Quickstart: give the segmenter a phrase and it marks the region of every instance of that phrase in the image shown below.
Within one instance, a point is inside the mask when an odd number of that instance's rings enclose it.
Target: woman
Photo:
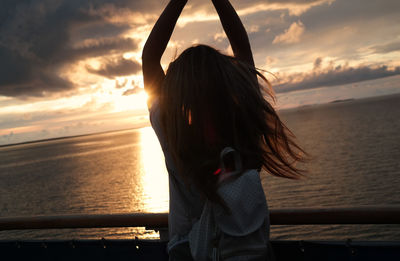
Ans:
[[[227,56],[208,46],[200,45],[189,48],[170,64],[165,75],[160,62],[172,33],[177,20],[188,0],[171,0],[156,23],[143,49],[142,62],[145,89],[149,96],[148,104],[151,122],[163,149],[169,174],[170,199],[168,252],[171,260],[206,260],[210,259],[237,260],[264,260],[269,254],[267,248],[269,233],[269,218],[265,196],[262,190],[259,173],[262,168],[272,175],[290,178],[298,178],[303,172],[294,166],[295,162],[302,160],[301,149],[294,143],[292,135],[280,120],[274,109],[264,97],[266,95],[273,99],[271,92],[258,82],[258,78],[262,80],[269,86],[267,80],[256,70],[247,34],[238,16],[228,0],[212,0],[231,45],[234,56]]]

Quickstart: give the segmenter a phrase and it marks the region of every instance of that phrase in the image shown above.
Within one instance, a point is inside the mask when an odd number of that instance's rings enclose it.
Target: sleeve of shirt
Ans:
[[[159,104],[158,99],[153,99],[151,104],[148,104],[149,115],[150,119],[151,125],[153,125],[153,121],[158,120],[159,122],[159,112],[160,112],[159,108]]]
[[[155,133],[156,134],[162,149],[164,153],[164,155],[166,159],[170,166],[171,162],[170,156],[167,148],[165,136],[162,130],[161,121],[161,110],[160,108],[158,99],[154,99],[152,103],[149,107],[149,117],[151,125]]]
[[[160,143],[164,150],[164,144],[165,140],[162,133],[161,123],[161,119],[160,110],[158,99],[153,99],[153,101],[151,105],[149,107],[149,117],[151,125],[155,132],[158,138]]]

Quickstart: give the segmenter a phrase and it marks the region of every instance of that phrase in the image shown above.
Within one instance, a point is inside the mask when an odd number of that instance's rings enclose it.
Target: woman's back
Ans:
[[[161,57],[168,43],[177,20],[187,0],[171,0],[154,27],[143,49],[142,64],[145,88],[150,97],[149,106],[151,122],[163,149],[169,174],[170,198],[169,230],[170,234],[169,251],[171,260],[205,260],[231,256],[232,260],[249,260],[256,256],[265,258],[269,234],[269,223],[266,199],[260,181],[259,170],[264,169],[273,175],[296,179],[302,172],[294,166],[295,162],[302,159],[301,150],[294,141],[291,133],[280,120],[274,109],[264,96],[273,97],[268,87],[269,83],[255,67],[247,34],[238,16],[228,0],[212,0],[232,47],[234,56],[227,56],[208,46],[200,45],[189,48],[170,64],[165,74],[160,64]],[[259,79],[265,82],[265,86],[259,84]],[[261,249],[256,253],[249,250]]]
[[[200,217],[204,204],[205,198],[201,196],[199,192],[193,187],[190,189],[186,186],[184,181],[180,175],[179,175],[166,144],[165,136],[161,127],[160,116],[160,108],[157,100],[155,100],[150,109],[150,120],[153,128],[158,138],[164,154],[166,165],[169,175],[169,200],[170,204],[169,209],[169,236],[170,240],[168,246],[168,250],[170,250],[181,243],[187,241],[187,236],[196,220]]]
[[[271,174],[279,176],[294,177],[298,174],[297,170],[293,165],[293,161],[300,159],[296,145],[292,140],[290,131],[283,125],[274,109],[263,95],[272,97],[268,87],[268,81],[252,66],[233,57],[222,54],[209,46],[199,45],[187,49],[173,62],[169,66],[160,89],[159,102],[161,128],[164,134],[166,145],[178,171],[186,182],[192,184],[204,195],[209,199],[224,205],[216,192],[218,184],[215,172],[220,166],[220,152],[226,147],[232,147],[239,153],[244,169],[265,169]],[[259,84],[257,77],[264,81],[264,85]]]

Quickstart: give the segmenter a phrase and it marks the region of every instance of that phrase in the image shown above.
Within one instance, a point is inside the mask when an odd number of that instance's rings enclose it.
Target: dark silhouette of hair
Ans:
[[[267,99],[274,101],[274,95],[266,78],[255,68],[244,63],[233,57],[222,54],[213,48],[205,45],[198,45],[186,49],[175,61],[171,62],[168,69],[160,91],[160,106],[162,127],[165,134],[168,149],[171,153],[179,172],[188,184],[193,184],[209,199],[223,204],[217,194],[217,178],[214,172],[219,166],[219,156],[222,149],[228,146],[232,147],[239,152],[242,159],[244,169],[263,169],[275,176],[296,179],[303,175],[303,171],[294,166],[297,161],[303,161],[305,152],[295,143],[294,136],[282,122],[276,112]]]

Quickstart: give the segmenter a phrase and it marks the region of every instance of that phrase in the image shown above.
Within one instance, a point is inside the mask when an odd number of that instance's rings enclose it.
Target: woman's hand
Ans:
[[[170,0],[170,1],[157,21],[152,30],[144,46],[142,53],[142,67],[145,90],[149,96],[148,103],[150,106],[153,98],[159,94],[162,82],[165,77],[160,61],[169,41],[177,21],[183,9],[187,2],[187,0]]]
[[[240,19],[235,10],[228,0],[212,0],[212,1],[221,21],[222,25],[231,45],[234,55],[236,58],[254,67],[254,62],[250,44],[247,33]]]

